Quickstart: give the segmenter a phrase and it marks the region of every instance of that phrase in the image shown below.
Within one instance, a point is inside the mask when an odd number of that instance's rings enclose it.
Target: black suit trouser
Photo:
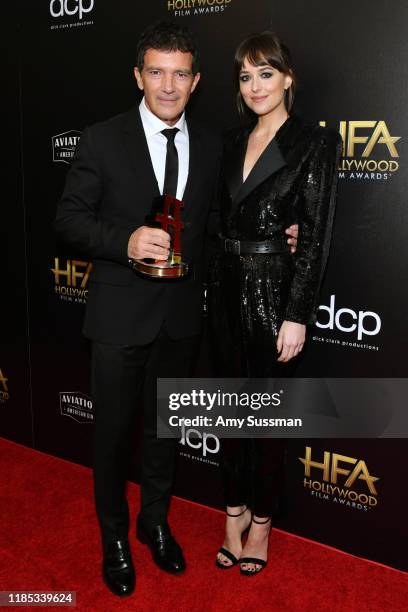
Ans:
[[[191,375],[191,367],[198,347],[198,336],[173,340],[163,327],[159,334],[151,344],[140,346],[122,346],[93,342],[92,351],[92,392],[95,408],[95,424],[93,449],[94,483],[96,509],[104,540],[127,537],[129,525],[129,512],[126,497],[126,483],[132,449],[134,416],[143,403],[144,408],[141,456],[141,518],[148,527],[165,522],[172,488],[177,439],[157,439],[157,413],[156,386],[158,377],[187,377]]]

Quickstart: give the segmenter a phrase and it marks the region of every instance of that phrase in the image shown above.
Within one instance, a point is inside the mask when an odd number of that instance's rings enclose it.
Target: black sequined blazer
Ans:
[[[341,148],[341,139],[338,133],[319,126],[306,124],[297,115],[293,115],[283,124],[256,163],[244,183],[242,179],[244,161],[249,135],[254,125],[229,132],[224,149],[223,175],[220,199],[220,231],[223,236],[246,241],[259,241],[285,238],[285,229],[294,222],[299,223],[299,235],[296,253],[235,255],[225,253],[220,249],[211,266],[209,289],[209,304],[213,333],[222,340],[229,353],[235,348],[228,346],[232,341],[237,350],[261,352],[276,351],[276,339],[281,323],[285,320],[308,324],[315,320],[320,284],[328,255],[335,204],[337,170]]]

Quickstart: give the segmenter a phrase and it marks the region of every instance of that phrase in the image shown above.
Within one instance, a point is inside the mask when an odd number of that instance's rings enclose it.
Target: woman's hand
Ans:
[[[293,224],[286,229],[285,232],[289,237],[286,242],[290,245],[290,250],[292,254],[296,252],[297,248],[298,234],[298,228],[299,228],[298,224]]]
[[[295,322],[285,320],[280,328],[277,340],[277,350],[280,355],[277,361],[282,362],[287,362],[294,357],[299,354],[303,347],[305,339],[306,326]]]

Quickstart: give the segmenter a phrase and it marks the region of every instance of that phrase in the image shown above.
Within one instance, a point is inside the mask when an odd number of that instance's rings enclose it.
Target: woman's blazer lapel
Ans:
[[[225,177],[232,203],[231,215],[233,214],[240,203],[258,186],[274,173],[286,165],[286,162],[282,154],[278,144],[276,138],[272,139],[260,156],[244,182],[243,181],[243,169],[250,128],[242,132],[233,149],[227,152],[224,163],[225,173]]]

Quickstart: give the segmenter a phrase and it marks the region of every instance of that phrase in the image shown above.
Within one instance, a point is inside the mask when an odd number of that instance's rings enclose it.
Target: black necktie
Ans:
[[[176,197],[178,180],[178,155],[174,140],[177,132],[179,131],[178,128],[171,128],[160,131],[167,139],[167,150],[166,157],[165,174],[163,190],[163,194],[172,195],[170,196]]]

